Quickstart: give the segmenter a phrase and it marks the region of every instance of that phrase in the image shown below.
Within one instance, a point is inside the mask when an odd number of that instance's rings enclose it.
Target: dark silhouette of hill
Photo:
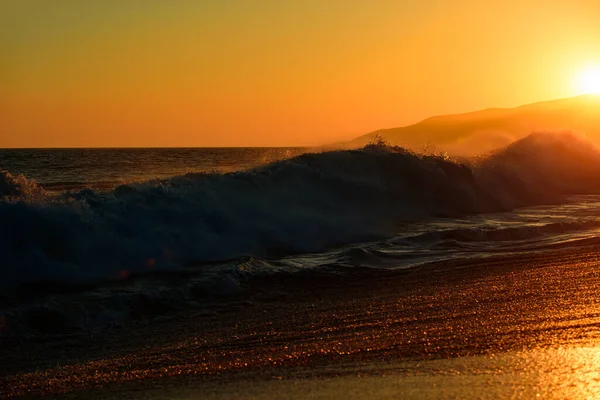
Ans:
[[[489,152],[505,146],[534,132],[561,132],[568,131],[583,135],[594,143],[600,143],[600,96],[584,95],[578,97],[541,102],[513,108],[494,108],[462,114],[435,116],[409,126],[378,130],[357,138],[345,144],[348,148],[360,147],[374,141],[379,136],[392,145],[398,145],[416,150],[445,151],[452,155],[475,155]]]

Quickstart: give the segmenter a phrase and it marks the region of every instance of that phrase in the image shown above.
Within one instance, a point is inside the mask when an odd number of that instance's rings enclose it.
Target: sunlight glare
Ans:
[[[583,94],[600,94],[600,66],[591,66],[581,71],[578,76],[577,81],[577,87],[578,93]]]

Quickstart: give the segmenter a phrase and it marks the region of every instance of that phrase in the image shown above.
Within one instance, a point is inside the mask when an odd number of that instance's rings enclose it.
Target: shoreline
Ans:
[[[8,347],[3,340],[3,357],[7,362],[0,375],[0,385],[9,389],[1,395],[60,395],[99,398],[114,391],[123,395],[153,388],[219,385],[219,381],[232,383],[247,380],[269,382],[275,376],[287,381],[305,377],[321,379],[349,376],[371,369],[377,376],[384,368],[398,372],[398,364],[452,360],[574,345],[593,346],[600,332],[600,300],[596,299],[600,283],[600,254],[593,248],[481,260],[444,262],[402,271],[358,271],[353,275],[283,279],[246,283],[244,298],[233,308],[144,320],[116,329],[109,329],[94,336],[82,334],[64,338],[23,340]]]

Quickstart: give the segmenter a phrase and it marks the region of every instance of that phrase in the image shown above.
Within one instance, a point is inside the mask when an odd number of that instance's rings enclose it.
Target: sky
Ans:
[[[112,0],[92,1],[70,0],[4,0],[0,2],[0,147],[311,146],[349,139],[374,130],[407,125],[433,115],[471,111],[491,107],[508,107],[581,94],[581,86],[576,83],[582,71],[600,65],[599,0],[452,0],[288,0]]]

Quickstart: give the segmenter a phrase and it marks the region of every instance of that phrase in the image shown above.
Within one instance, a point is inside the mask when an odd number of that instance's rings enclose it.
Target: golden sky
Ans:
[[[363,0],[237,0],[52,0],[5,0],[0,2],[0,147],[239,146],[316,145],[353,137],[376,129],[406,125],[432,115],[470,111],[490,107],[506,107],[579,94],[575,79],[580,70],[600,64],[600,1],[596,0]]]

